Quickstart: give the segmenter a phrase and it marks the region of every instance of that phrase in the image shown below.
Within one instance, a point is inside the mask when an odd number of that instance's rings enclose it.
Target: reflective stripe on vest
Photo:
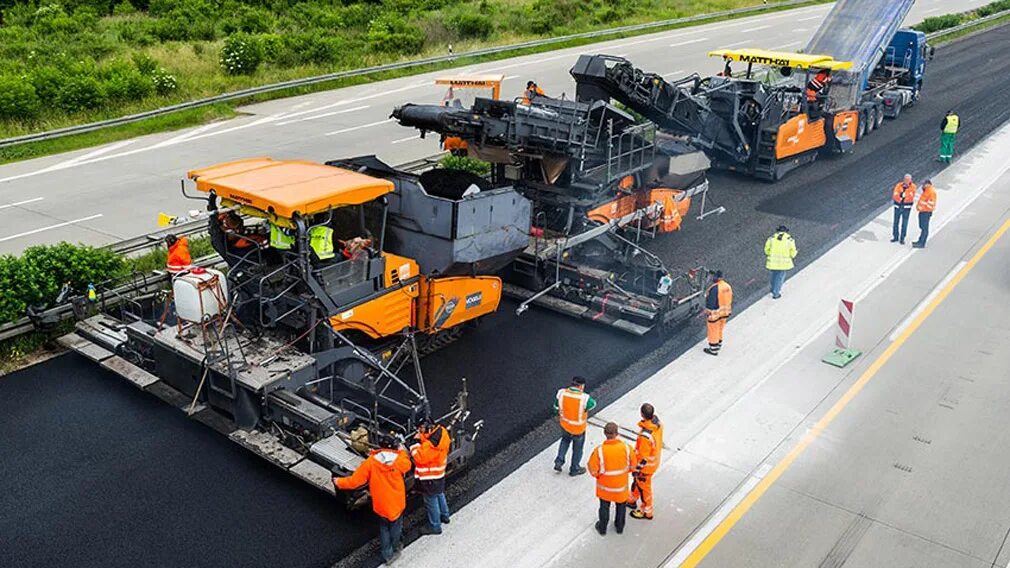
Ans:
[[[271,223],[270,226],[270,247],[280,250],[287,250],[291,249],[295,242],[295,237],[283,228]]]
[[[780,232],[772,236],[768,241],[769,247],[769,253],[767,257],[766,266],[767,270],[789,270],[794,268],[791,252],[792,237],[787,233]]]
[[[335,254],[333,243],[333,230],[326,226],[321,225],[313,227],[309,230],[310,245],[317,257],[321,260],[325,260],[333,258]]]
[[[588,402],[589,395],[583,392],[572,392],[567,389],[563,389],[558,392],[559,413],[561,422],[577,428],[586,426],[587,422],[586,409]],[[577,405],[577,413],[574,419],[566,415],[565,399],[573,400]]]
[[[631,449],[627,444],[623,444],[626,455],[624,468],[617,470],[606,470],[606,463],[604,458],[603,445],[599,446],[596,451],[600,466],[599,476],[597,479],[597,489],[611,493],[620,493],[628,490],[626,479],[625,484],[621,487],[609,487],[603,484],[603,478],[608,477],[615,477],[621,475],[625,476],[631,472]]]
[[[657,448],[656,445],[655,440],[651,432],[643,429],[639,432],[639,436],[649,440],[653,447],[653,455],[645,457],[644,460],[647,465],[654,465],[657,459],[656,452]]]
[[[947,122],[943,132],[949,134],[953,134],[957,133],[959,126],[959,117],[956,115],[950,115],[946,117]]]

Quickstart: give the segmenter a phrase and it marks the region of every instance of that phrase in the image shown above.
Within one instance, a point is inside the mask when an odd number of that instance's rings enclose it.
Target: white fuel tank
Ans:
[[[220,314],[225,311],[228,297],[227,280],[222,272],[212,269],[204,269],[196,266],[188,272],[177,277],[173,281],[173,290],[177,316],[181,320],[189,322],[201,322]]]

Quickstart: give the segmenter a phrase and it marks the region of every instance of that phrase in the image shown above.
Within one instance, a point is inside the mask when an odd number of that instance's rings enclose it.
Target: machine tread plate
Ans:
[[[336,495],[336,491],[332,481],[333,477],[333,473],[321,465],[309,459],[303,459],[288,470],[291,474],[332,495]]]
[[[274,435],[256,430],[249,431],[240,429],[230,433],[229,438],[271,462],[287,469],[304,458],[301,454],[283,445]]]
[[[363,457],[355,453],[349,449],[344,441],[334,434],[318,441],[311,446],[309,450],[310,454],[318,457],[327,462],[332,463],[347,471],[353,471],[364,461]]]
[[[540,297],[533,301],[534,304],[568,315],[578,318],[584,317],[590,310],[587,308],[550,295],[546,295]],[[524,288],[511,284],[507,283],[503,285],[503,292],[511,297],[523,300],[527,300],[533,296],[534,292]]]
[[[74,333],[60,337],[60,343],[66,346],[70,349],[80,354],[97,363],[100,363],[105,360],[114,356],[114,353]],[[74,338],[68,337],[73,335]]]
[[[240,343],[234,338],[228,338],[232,351],[237,356],[240,351],[244,353],[249,365],[236,373],[235,380],[247,388],[259,392],[280,381],[288,380],[292,372],[314,365],[315,360],[310,356],[292,351],[284,352],[284,344],[263,338],[253,342],[244,341]],[[155,337],[156,341],[198,363],[204,359],[205,354],[200,345],[203,339],[199,333],[193,333],[192,337],[180,338],[178,328],[172,327],[158,332]],[[226,361],[221,361],[210,366],[223,374],[227,375]]]
[[[124,359],[119,356],[114,356],[101,361],[100,365],[118,374],[139,388],[143,390],[160,380],[159,378]]]

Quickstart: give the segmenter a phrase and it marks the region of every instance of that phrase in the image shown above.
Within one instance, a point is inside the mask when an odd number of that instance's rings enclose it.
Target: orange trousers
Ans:
[[[707,322],[707,330],[708,342],[711,347],[722,344],[723,339],[723,332],[727,318],[721,317],[714,320],[710,317]]]
[[[640,474],[633,479],[629,502],[637,503],[641,501],[641,511],[648,517],[653,517],[653,493],[651,483],[653,474]]]

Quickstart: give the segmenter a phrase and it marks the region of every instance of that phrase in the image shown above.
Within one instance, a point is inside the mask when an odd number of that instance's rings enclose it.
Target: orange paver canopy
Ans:
[[[206,192],[213,191],[220,197],[289,219],[296,213],[304,216],[323,212],[331,208],[367,203],[393,191],[395,187],[391,182],[344,169],[308,161],[276,160],[266,156],[229,162],[191,171],[186,175],[196,182],[197,189]]]

